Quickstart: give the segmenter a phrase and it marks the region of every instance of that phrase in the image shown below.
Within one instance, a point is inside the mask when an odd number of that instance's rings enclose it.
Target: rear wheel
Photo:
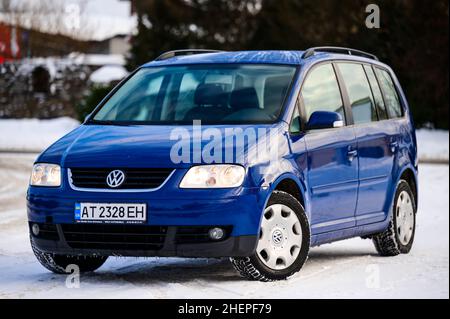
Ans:
[[[36,247],[32,238],[31,243],[32,249],[37,259],[43,267],[51,271],[58,274],[66,274],[69,272],[66,269],[68,265],[78,265],[80,272],[90,272],[96,270],[104,264],[108,257],[104,256],[76,256],[60,255],[43,252]]]
[[[260,235],[255,254],[249,257],[233,258],[231,260],[236,270],[244,277],[252,280],[269,281],[286,279],[288,277],[299,271],[307,259],[310,245],[310,235],[309,224],[303,208],[296,198],[287,193],[279,191],[275,191],[272,195],[264,212],[261,224]]]
[[[374,244],[379,254],[383,256],[395,256],[401,254],[406,254],[410,252],[414,241],[416,226],[416,205],[413,194],[409,185],[406,181],[401,180],[398,186],[394,202],[393,211],[388,229],[383,232],[373,237]]]

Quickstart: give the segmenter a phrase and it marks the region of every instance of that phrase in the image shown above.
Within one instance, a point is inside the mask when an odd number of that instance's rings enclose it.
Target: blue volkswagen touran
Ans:
[[[347,48],[319,47],[301,51],[224,52],[203,50],[170,51],[139,68],[112,90],[79,127],[60,139],[39,156],[33,168],[27,198],[31,244],[38,261],[54,273],[65,273],[67,265],[76,264],[81,271],[95,271],[111,256],[229,257],[239,273],[249,279],[265,281],[284,279],[300,270],[307,258],[310,247],[358,236],[372,240],[381,256],[391,256],[408,253],[414,241],[418,195],[417,186],[418,163],[415,130],[405,96],[393,71],[371,54]]]

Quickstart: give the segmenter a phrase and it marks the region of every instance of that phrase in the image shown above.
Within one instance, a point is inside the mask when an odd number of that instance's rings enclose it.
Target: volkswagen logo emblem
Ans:
[[[109,173],[106,179],[106,182],[108,186],[112,188],[116,188],[123,184],[123,183],[125,180],[125,175],[123,171],[119,170],[114,170]]]
[[[283,234],[281,230],[277,229],[272,233],[272,239],[273,243],[277,246],[282,244],[284,240],[283,239]]]

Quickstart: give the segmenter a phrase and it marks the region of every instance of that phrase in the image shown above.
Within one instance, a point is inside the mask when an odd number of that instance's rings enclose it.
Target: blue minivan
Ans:
[[[416,135],[406,98],[393,71],[371,54],[353,49],[334,47],[318,47],[302,51],[259,51],[229,52],[206,50],[184,50],[167,52],[155,60],[140,67],[113,89],[79,127],[56,142],[40,155],[33,167],[27,199],[31,245],[38,260],[44,267],[56,273],[66,273],[67,265],[76,264],[82,272],[96,270],[111,256],[229,257],[239,273],[249,279],[265,281],[285,279],[300,270],[307,258],[310,247],[358,236],[372,240],[381,256],[392,256],[408,253],[414,241],[418,195],[417,185],[418,165]]]

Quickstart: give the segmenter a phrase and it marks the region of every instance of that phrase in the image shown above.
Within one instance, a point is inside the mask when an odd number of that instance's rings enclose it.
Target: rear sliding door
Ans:
[[[362,225],[377,222],[384,220],[388,212],[387,197],[388,187],[391,181],[394,162],[395,150],[391,147],[396,138],[397,126],[389,120],[384,99],[373,70],[371,66],[354,63],[341,63],[336,64],[342,77],[351,108],[357,144],[359,168],[359,184],[358,197],[355,215],[357,225]]]

